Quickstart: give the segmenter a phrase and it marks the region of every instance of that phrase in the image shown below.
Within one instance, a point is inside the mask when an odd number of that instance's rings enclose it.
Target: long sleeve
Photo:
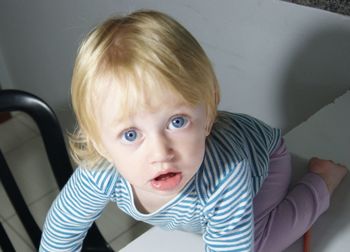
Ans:
[[[82,244],[88,230],[92,224],[100,215],[102,211],[108,202],[109,196],[112,192],[113,186],[117,177],[113,169],[105,170],[101,172],[93,172],[78,168],[72,176],[51,206],[44,225],[40,247],[40,251],[80,251]]]
[[[208,220],[206,231],[203,236],[203,238],[206,244],[206,251],[253,251],[254,224],[253,221],[252,198],[251,180],[248,165],[246,161],[242,161],[236,168],[233,173],[226,178],[213,195],[211,195],[206,208],[207,222]]]
[[[203,236],[206,246],[206,251],[253,251],[254,239],[254,227],[253,198],[260,189],[261,185],[268,173],[269,165],[269,155],[275,148],[281,137],[280,130],[271,127],[257,119],[243,114],[234,114],[227,112],[220,112],[218,119],[210,135],[207,140],[206,153],[203,167],[198,174],[198,193],[205,208],[204,218],[205,230]]]

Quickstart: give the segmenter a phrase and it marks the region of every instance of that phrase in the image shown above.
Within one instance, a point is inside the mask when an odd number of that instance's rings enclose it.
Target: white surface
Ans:
[[[290,151],[302,158],[309,158],[313,156],[320,156],[326,159],[330,159],[346,165],[350,168],[350,91],[335,100],[334,103],[330,104],[319,111],[299,126],[290,131],[285,137]]]
[[[32,92],[40,96],[56,109],[68,105],[70,81],[74,59],[79,42],[89,29],[114,13],[123,13],[142,8],[161,10],[177,19],[190,30],[203,46],[213,63],[222,87],[223,100],[220,108],[251,114],[275,126],[288,130],[297,125],[345,91],[350,85],[350,72],[347,65],[350,60],[350,17],[280,1],[242,0],[224,0],[220,1],[202,0],[117,0],[74,0],[48,1],[44,0],[28,1],[0,1],[0,45],[3,55],[3,60],[9,73],[0,77],[0,80],[8,75],[14,87]]]
[[[318,156],[325,159],[330,159],[343,164],[350,168],[350,91],[349,91],[334,101],[334,103],[330,104],[319,111],[305,122],[288,133],[285,138],[290,151],[299,165],[297,175],[299,176],[301,170],[305,170],[307,160],[314,156]],[[312,251],[323,252],[332,252],[337,251],[341,252],[349,251],[350,231],[350,196],[349,192],[350,186],[350,176],[348,175],[336,191],[331,201],[331,205],[327,212],[322,215],[315,224],[312,229]],[[292,249],[287,252],[301,251]]]
[[[1,46],[0,49],[0,85],[1,89],[6,89],[13,88],[13,84],[9,73],[7,67],[7,63],[6,65],[5,60],[2,51]]]
[[[288,147],[293,156],[294,169],[296,169],[295,176],[299,176],[306,171],[307,160],[313,156],[317,156],[338,161],[350,167],[350,90],[347,93],[339,98],[332,104],[325,107],[299,126],[294,129],[285,136]],[[336,192],[332,200],[330,208],[325,214],[321,216],[312,229],[312,251],[322,252],[349,251],[350,229],[350,197],[348,193],[350,186],[350,177],[348,175]],[[204,245],[200,236],[179,232],[170,232],[164,231],[158,228],[153,228],[141,236],[124,248],[121,252],[130,252],[151,251],[158,252],[165,251],[170,252],[187,251],[196,252],[204,251]],[[284,252],[302,252],[302,241],[300,239]]]
[[[134,241],[120,251],[123,252],[139,252],[143,251],[162,252],[170,252],[189,251],[193,252],[200,251],[204,251],[204,244],[202,241],[201,236],[189,233],[178,231],[165,231],[157,227],[154,227],[139,237]]]

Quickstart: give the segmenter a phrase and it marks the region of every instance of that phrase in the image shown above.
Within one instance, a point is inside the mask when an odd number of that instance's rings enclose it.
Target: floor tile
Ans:
[[[5,155],[8,164],[25,199],[29,205],[39,199],[47,193],[57,188],[57,186],[49,164],[41,138],[36,137],[26,142],[18,148],[10,152]]]
[[[115,250],[113,251],[119,251],[126,246],[132,241],[144,233],[151,228],[151,226],[147,224],[141,222],[137,222],[136,224],[129,229],[114,240],[110,242],[111,247]]]
[[[13,215],[7,219],[6,222],[7,225],[10,230],[7,232],[12,232],[12,236],[14,237],[13,243],[17,246],[24,246],[23,243],[27,246],[23,249],[19,249],[15,251],[34,251],[32,244],[29,237],[26,232],[17,215]],[[41,199],[30,206],[30,210],[32,213],[34,218],[38,224],[41,229],[45,220],[46,215],[53,201],[56,197],[58,193],[58,190],[54,190],[46,195]],[[12,237],[11,240],[12,242]]]
[[[17,216],[14,216],[8,220],[6,220],[3,224],[4,228],[16,251],[25,252],[31,252],[35,251],[34,247],[30,241],[30,239],[26,233],[22,224]]]
[[[28,140],[31,139],[37,135],[37,133],[22,123],[20,122],[15,117],[5,122],[0,124],[0,148],[2,152],[2,153],[6,153],[12,150]]]
[[[0,200],[1,204],[0,211],[0,217],[6,219],[10,217],[15,214],[15,211],[8,197],[2,184],[1,182],[0,184]]]
[[[107,241],[109,242],[111,241],[120,235],[127,230],[136,223],[136,221],[124,213],[113,203],[109,203],[101,216],[97,221],[97,224],[101,232]]]
[[[20,112],[19,112],[14,115],[15,119],[16,119],[23,124],[29,128],[33,131],[38,134],[40,134],[39,130],[35,122],[28,114]]]
[[[35,202],[36,203],[30,205],[30,210],[39,227],[42,229],[43,226],[45,221],[46,216],[52,204],[59,192],[58,189],[55,189],[51,192],[50,192],[43,197],[39,200]]]

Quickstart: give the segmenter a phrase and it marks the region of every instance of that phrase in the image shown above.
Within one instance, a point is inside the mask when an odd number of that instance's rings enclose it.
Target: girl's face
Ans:
[[[170,199],[176,196],[184,187],[194,175],[203,161],[205,149],[205,140],[208,133],[206,129],[207,119],[205,108],[202,104],[194,107],[180,101],[177,96],[168,91],[162,97],[158,97],[156,109],[140,108],[137,113],[128,118],[117,120],[120,109],[112,95],[106,94],[106,99],[100,109],[101,113],[99,124],[100,134],[105,157],[115,165],[118,171],[131,185],[137,197],[148,199],[166,198]]]

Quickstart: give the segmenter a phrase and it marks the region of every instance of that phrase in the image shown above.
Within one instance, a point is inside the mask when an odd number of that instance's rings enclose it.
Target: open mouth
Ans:
[[[165,174],[160,175],[153,180],[159,181],[163,181],[173,177],[177,175],[179,173],[170,172]]]
[[[168,191],[176,189],[177,187],[180,183],[182,179],[182,174],[179,172],[169,172],[160,175],[154,178],[151,182],[152,187],[157,190],[164,191]]]

